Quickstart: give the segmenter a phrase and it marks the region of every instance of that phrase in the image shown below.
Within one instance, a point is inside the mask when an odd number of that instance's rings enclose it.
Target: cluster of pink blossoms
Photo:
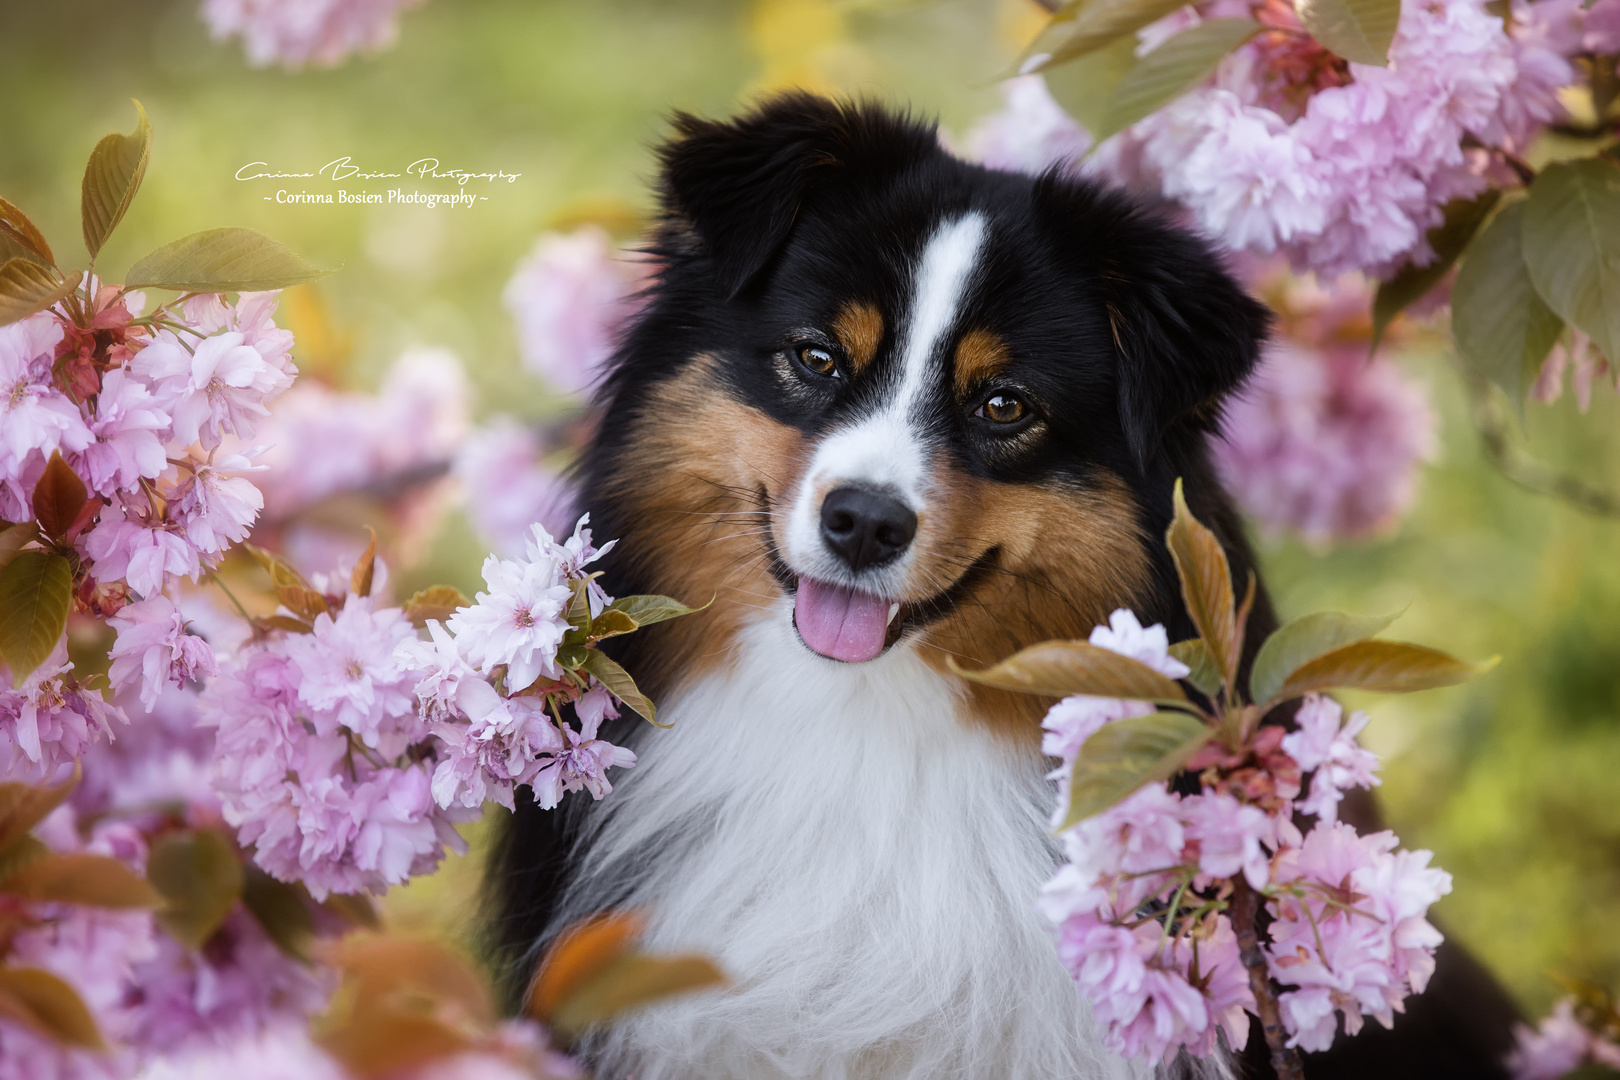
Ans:
[[[1327,290],[1306,279],[1293,279],[1266,291],[1281,318],[1284,333],[1270,346],[1255,377],[1228,403],[1213,454],[1223,481],[1242,507],[1269,533],[1295,532],[1311,545],[1325,545],[1336,539],[1360,539],[1387,531],[1407,512],[1415,498],[1419,468],[1438,450],[1438,421],[1425,391],[1383,354],[1368,357],[1367,335],[1371,290],[1359,275],[1345,275]]]
[[[0,329],[0,520],[28,522],[35,518],[35,490],[53,467],[70,471],[50,475],[52,490],[83,490],[78,518],[54,539],[75,546],[85,575],[75,599],[81,610],[108,619],[117,633],[110,679],[116,689],[139,685],[141,703],[149,709],[164,685],[179,685],[215,670],[211,646],[188,630],[167,593],[181,577],[195,580],[247,535],[264,501],[246,474],[256,470],[250,455],[225,446],[227,438],[249,438],[271,401],[292,383],[296,371],[288,356],[292,336],[274,325],[275,293],[245,294],[232,306],[215,295],[195,296],[140,320],[140,295],[91,284],[85,325],[78,325],[62,305]],[[0,691],[0,732],[8,745],[8,774],[19,779],[52,777],[121,715],[74,679],[64,639],[16,691]]]
[[[1585,1066],[1596,1066],[1620,1073],[1620,1043],[1614,1030],[1594,1030],[1595,1025],[1582,1022],[1574,999],[1564,999],[1535,1029],[1520,1024],[1515,1033],[1516,1046],[1508,1061],[1516,1080],[1559,1080]],[[1604,1017],[1611,1023],[1614,1017]]]
[[[315,577],[310,584],[326,603],[306,630],[264,630],[223,661],[201,696],[202,721],[215,729],[214,780],[226,819],[261,868],[281,880],[300,882],[318,899],[330,893],[377,892],[435,868],[446,849],[465,850],[454,825],[474,819],[488,799],[512,807],[515,786],[530,785],[542,806],[554,807],[566,792],[583,789],[599,798],[611,790],[606,769],[634,765],[634,755],[595,737],[602,720],[618,716],[611,694],[588,679],[583,687],[568,683],[556,657],[570,628],[566,613],[576,587],[585,590],[594,614],[609,600],[583,568],[600,555],[584,522],[561,544],[535,525],[523,559],[486,559],[484,574],[489,589],[443,622],[426,620],[430,640],[422,641],[405,610],[350,591],[347,577]],[[573,703],[579,729],[563,720],[559,703]]]
[[[1353,1034],[1369,1015],[1388,1026],[1408,994],[1424,990],[1441,936],[1425,918],[1428,907],[1450,890],[1450,876],[1428,865],[1430,853],[1398,850],[1392,833],[1361,836],[1335,817],[1343,790],[1376,784],[1376,758],[1355,743],[1366,717],[1357,713],[1346,723],[1333,700],[1311,694],[1299,709],[1296,732],[1262,728],[1246,758],[1227,761],[1225,748],[1207,747],[1188,767],[1203,774],[1203,790],[1183,797],[1156,783],[1060,834],[1068,860],[1042,891],[1039,907],[1059,929],[1058,950],[1092,1007],[1107,1046],[1120,1053],[1170,1061],[1183,1046],[1198,1056],[1214,1052],[1221,1032],[1229,1049],[1241,1049],[1249,1034],[1245,1012],[1257,1008],[1227,908],[1238,880],[1260,895],[1271,920],[1261,946],[1270,977],[1283,987],[1278,999],[1290,1046],[1319,1051],[1331,1045],[1340,1019]],[[1055,705],[1045,719],[1047,752],[1064,759],[1059,778],[1068,775],[1086,740],[1112,721],[1153,712],[1145,703],[1075,696]],[[1090,636],[1092,644],[1133,658],[1174,679],[1188,676],[1188,669],[1171,656],[1163,627],[1143,628],[1132,613],[1123,609]],[[1316,824],[1303,836],[1292,820],[1295,812],[1317,815]],[[1300,801],[1302,773],[1311,773],[1310,794]]]
[[[355,52],[378,52],[392,45],[398,37],[400,12],[423,0],[203,0],[201,14],[215,39],[241,38],[250,63],[256,67],[278,63],[291,70],[309,65],[333,67]]]
[[[531,253],[519,264],[502,297],[517,324],[520,352],[525,366],[561,393],[579,395],[590,389],[614,347],[619,327],[634,311],[643,268],[613,246],[606,230],[587,224],[570,233],[542,234]]]

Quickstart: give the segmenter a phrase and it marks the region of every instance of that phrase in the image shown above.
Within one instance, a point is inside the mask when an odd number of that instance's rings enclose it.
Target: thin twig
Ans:
[[[1279,1080],[1304,1080],[1303,1064],[1299,1050],[1286,1046],[1287,1034],[1281,1020],[1278,1002],[1261,948],[1256,923],[1261,900],[1260,896],[1241,875],[1237,878],[1230,911],[1231,922],[1239,944],[1242,963],[1248,972],[1257,1012],[1270,1053],[1271,1065]]]
[[[1525,453],[1511,441],[1507,418],[1482,381],[1476,378],[1471,380],[1476,403],[1475,422],[1481,436],[1487,458],[1508,480],[1529,491],[1559,499],[1585,512],[1604,517],[1620,517],[1620,494],[1595,487],[1578,478],[1564,474]]]

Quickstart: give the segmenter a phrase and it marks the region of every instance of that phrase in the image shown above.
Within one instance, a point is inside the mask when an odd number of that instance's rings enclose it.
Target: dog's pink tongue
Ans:
[[[889,603],[881,597],[802,576],[798,582],[795,603],[795,622],[802,640],[813,650],[827,657],[848,662],[862,662],[875,658],[883,651],[887,630]]]

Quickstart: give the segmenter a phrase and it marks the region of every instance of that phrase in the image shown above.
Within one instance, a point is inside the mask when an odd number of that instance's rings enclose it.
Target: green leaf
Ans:
[[[1094,143],[1098,143],[1144,118],[1209,77],[1223,58],[1262,29],[1254,20],[1242,18],[1223,18],[1202,23],[1177,34],[1140,58],[1109,96],[1103,119],[1095,128],[1088,125]]]
[[[0,967],[0,1015],[19,1022],[63,1045],[93,1050],[105,1049],[105,1045],[92,1015],[76,991],[68,983],[44,969]]]
[[[1190,674],[1185,678],[1208,697],[1214,698],[1224,684],[1220,670],[1200,637],[1170,645],[1169,654],[1190,668]]]
[[[38,526],[33,522],[24,522],[0,529],[0,572],[4,569],[10,562],[25,546],[38,538]]]
[[[421,590],[414,594],[405,606],[404,613],[415,626],[424,627],[429,620],[446,621],[457,609],[471,605],[471,600],[453,586],[439,585]]]
[[[589,626],[591,621],[588,591],[589,578],[574,578],[568,582],[571,593],[570,601],[563,615],[571,628],[582,631]]]
[[[0,849],[0,883],[27,867],[30,864],[51,854],[48,848],[34,836],[24,835]],[[0,884],[0,892],[5,887]]]
[[[1427,294],[1445,275],[1456,262],[1500,199],[1500,192],[1493,188],[1474,199],[1456,199],[1444,206],[1444,222],[1428,231],[1427,242],[1436,254],[1435,260],[1423,268],[1409,265],[1388,280],[1380,283],[1373,303],[1373,331],[1370,351],[1376,351],[1389,325],[1401,311]]]
[[[55,266],[54,255],[42,234],[30,219],[15,205],[0,197],[0,232],[26,256],[39,260],[43,265]]]
[[[82,180],[81,201],[83,234],[87,249],[93,261],[128,209],[143,179],[150,153],[151,129],[142,104],[134,101],[138,116],[137,129],[130,135],[111,134],[101,140],[91,154]]]
[[[46,536],[59,540],[71,529],[88,499],[87,489],[83,481],[67,464],[59,451],[54,451],[33,491],[32,504],[36,520]]]
[[[1183,597],[1190,617],[1227,684],[1234,685],[1242,643],[1242,631],[1237,622],[1229,563],[1223,548],[1213,533],[1192,515],[1185,501],[1182,481],[1178,477],[1173,492],[1174,516],[1166,535],[1166,542],[1177,570]]]
[[[256,866],[244,867],[242,894],[244,905],[276,945],[290,957],[305,962],[310,961],[310,946],[315,937],[315,922],[303,888],[279,881]]]
[[[24,681],[50,654],[62,636],[72,596],[73,572],[67,558],[50,552],[31,550],[16,554],[0,573],[0,657],[11,670],[15,687],[20,687]]]
[[[243,894],[244,880],[243,868],[231,843],[217,831],[206,829],[168,834],[153,844],[148,861],[148,879],[163,897],[166,905],[156,913],[157,922],[174,938],[191,949],[200,948],[222,925],[236,900]]]
[[[1047,641],[1026,648],[980,672],[964,670],[948,659],[949,669],[963,678],[1002,689],[1054,697],[1082,694],[1099,697],[1149,701],[1186,702],[1185,693],[1177,682],[1136,660],[1083,641]]]
[[[139,260],[125,276],[128,287],[150,287],[192,292],[257,291],[280,289],[312,280],[333,271],[317,268],[276,241],[250,229],[235,227],[201,231],[166,245]]]
[[[1587,334],[1608,359],[1620,361],[1620,165],[1598,158],[1549,165],[1535,178],[1523,217],[1523,256],[1537,291],[1555,313]]]
[[[1454,282],[1451,299],[1453,337],[1462,360],[1520,404],[1564,326],[1561,320],[1544,302],[1534,286],[1522,255],[1521,228],[1526,205],[1514,202],[1495,216],[1469,246]]]
[[[1289,700],[1309,693],[1338,688],[1395,693],[1403,693],[1459,684],[1495,666],[1496,660],[1474,665],[1431,648],[1405,643],[1363,639],[1315,658],[1293,671],[1272,696],[1274,700]]]
[[[72,292],[82,276],[77,272],[64,279],[55,271],[27,258],[15,257],[0,266],[0,326],[8,325],[51,306]]]
[[[556,661],[559,666],[570,671],[578,670],[588,659],[588,648],[581,643],[564,641],[557,650]],[[517,690],[524,688],[519,687],[509,688]]]
[[[622,597],[608,605],[608,609],[622,612],[631,618],[638,628],[706,610],[715,601],[712,600],[698,608],[689,607],[670,597],[652,594]]]
[[[637,1008],[676,995],[724,985],[727,980],[713,962],[699,955],[659,955],[631,952],[616,957],[584,985],[563,1001],[552,1015],[551,1025],[561,1032],[573,1033]]]
[[[590,624],[589,635],[592,639],[600,640],[633,632],[639,628],[635,620],[621,610],[609,607],[603,610]]]
[[[1046,68],[1043,73],[1049,92],[1062,108],[1088,130],[1099,129],[1107,123],[1109,106],[1114,92],[1135,67],[1137,60],[1135,53],[1136,40],[1134,35],[1127,35],[1116,42],[1077,59]]]
[[[1127,718],[1110,723],[1087,739],[1075,761],[1070,781],[1070,803],[1060,829],[1065,829],[1114,805],[1146,784],[1165,781],[1181,770],[1213,733],[1201,720],[1181,712],[1159,712],[1147,716]]]
[[[1359,63],[1378,66],[1387,66],[1389,48],[1396,31],[1401,11],[1400,0],[1296,0],[1295,9],[1303,25],[1323,46],[1344,59]]]
[[[1344,646],[1376,635],[1393,622],[1399,613],[1383,616],[1357,616],[1338,612],[1328,611],[1309,614],[1290,621],[1267,638],[1258,651],[1250,675],[1251,698],[1258,704],[1269,703],[1292,674],[1304,664]]]
[[[1048,69],[1089,55],[1127,39],[1132,54],[1136,46],[1135,32],[1185,5],[1174,0],[1076,0],[1063,7],[1025,52],[1026,59],[1048,53],[1048,59],[1019,69],[1026,72]]]
[[[80,852],[38,858],[0,883],[0,892],[38,902],[57,902],[116,909],[151,907],[158,905],[159,896],[148,882],[118,859]]]
[[[629,673],[622,667],[599,650],[591,648],[586,650],[586,657],[580,668],[592,675],[618,699],[650,722],[657,724],[655,705],[640,692]]]

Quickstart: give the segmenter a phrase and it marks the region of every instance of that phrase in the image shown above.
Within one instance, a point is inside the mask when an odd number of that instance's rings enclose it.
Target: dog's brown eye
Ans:
[[[814,373],[826,376],[836,376],[837,368],[834,356],[828,349],[812,344],[798,346],[797,356],[801,364]]]
[[[996,394],[989,398],[977,411],[977,415],[999,424],[1010,424],[1023,419],[1027,413],[1027,408],[1022,400],[1009,394]]]

